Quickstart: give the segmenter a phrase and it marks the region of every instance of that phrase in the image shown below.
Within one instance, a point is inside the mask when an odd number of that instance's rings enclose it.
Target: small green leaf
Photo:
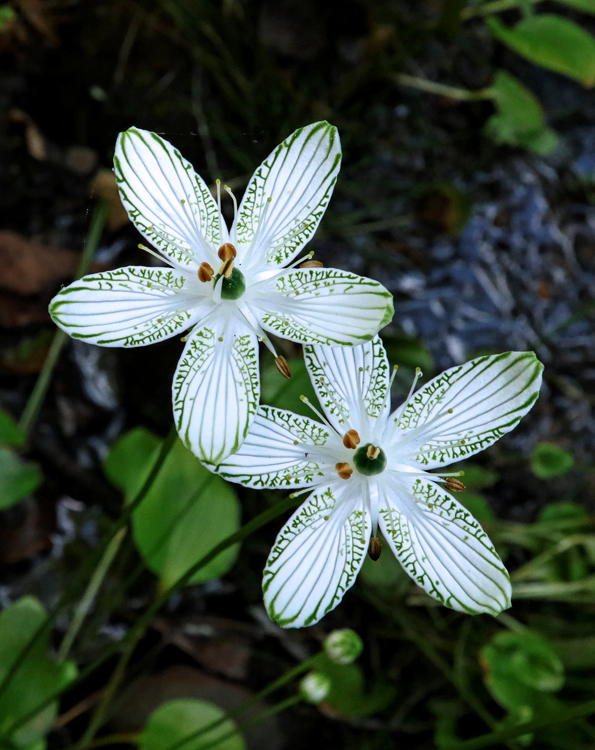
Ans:
[[[6,448],[0,448],[0,509],[7,508],[30,494],[39,486],[42,476],[38,466],[30,463],[23,463],[14,452]]]
[[[495,18],[488,19],[486,22],[496,37],[514,50],[534,63],[576,79],[588,88],[595,84],[595,38],[579,26],[567,19],[553,14],[541,14],[524,18],[513,28],[508,28]]]
[[[201,729],[225,716],[224,712],[217,705],[194,699],[178,699],[161,704],[151,715],[146,726],[137,739],[140,750],[166,750],[179,744],[185,750],[200,750],[208,746],[214,750],[244,750],[245,746],[241,734],[235,734],[216,743],[217,739],[222,738],[236,727],[230,719],[215,728],[200,735],[195,739],[184,742],[185,738],[190,737]]]
[[[45,747],[44,738],[56,718],[58,701],[50,703],[32,719],[13,732],[11,728],[16,721],[33,710],[58,689],[66,686],[76,677],[76,665],[72,662],[56,662],[49,657],[49,631],[40,638],[24,659],[20,668],[0,698],[0,747],[20,748]],[[20,599],[0,613],[0,682],[4,678],[17,658],[46,619],[46,612],[37,599],[28,596]]]
[[[557,136],[553,131],[546,127],[543,111],[537,98],[513,76],[506,71],[498,70],[490,90],[491,96],[498,111],[489,118],[484,127],[484,132],[496,143],[528,148],[540,154],[547,154],[557,146]]]
[[[7,5],[2,5],[0,8],[0,32],[3,32],[9,29],[16,20],[16,14],[14,10],[11,6]]]
[[[589,517],[585,509],[575,503],[563,501],[546,506],[541,513],[538,520],[538,524],[556,523],[560,521],[571,521],[576,520],[578,527],[582,526],[584,522],[588,520]]]
[[[0,408],[0,444],[20,446],[25,445],[26,437],[22,431],[18,427],[14,420],[7,412]]]
[[[224,480],[208,471],[178,440],[170,452],[148,493],[133,514],[134,537],[140,552],[149,568],[159,575],[162,587],[170,586],[215,546],[239,528],[240,508],[235,492]],[[159,439],[146,430],[139,428],[125,435],[114,445],[105,462],[105,471],[109,478],[124,491],[128,501],[134,497],[150,472],[161,443]],[[237,546],[225,551],[194,575],[188,585],[203,582],[223,575],[234,564],[238,551]]]
[[[572,468],[574,461],[573,456],[566,450],[552,443],[546,442],[541,442],[536,445],[531,458],[531,467],[534,474],[541,479],[548,479],[562,475]]]

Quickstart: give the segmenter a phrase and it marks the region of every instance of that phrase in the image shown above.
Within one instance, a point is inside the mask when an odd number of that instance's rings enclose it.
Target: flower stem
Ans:
[[[461,19],[466,20],[473,17],[490,15],[496,13],[515,8],[521,9],[521,3],[517,0],[494,0],[493,2],[489,2],[482,5],[467,7],[461,13]],[[542,1],[540,0],[529,0],[531,3],[536,4]]]
[[[58,360],[63,347],[69,336],[59,329],[55,334],[49,351],[38,378],[19,422],[19,428],[27,436],[36,420],[46,395],[51,379],[54,368]],[[89,269],[107,218],[109,207],[107,201],[100,201],[96,206],[93,212],[88,235],[74,280],[81,278]]]
[[[65,660],[91,606],[114,558],[117,553],[128,529],[124,526],[116,534],[109,543],[101,559],[90,580],[86,590],[75,611],[69,628],[63,640],[58,653],[58,660]]]
[[[89,571],[98,566],[103,558],[108,547],[121,529],[126,526],[133,512],[146,496],[172,447],[177,437],[176,429],[172,427],[169,434],[162,444],[160,451],[147,478],[137,495],[126,507],[104,542],[95,552],[89,565],[83,567],[67,588],[57,603],[20,653],[0,683],[0,697],[2,696],[14,676],[21,668],[25,660],[37,643],[52,626],[62,608],[76,595],[79,588],[89,577]],[[60,690],[41,705],[20,719],[6,731],[7,735],[36,715],[39,711],[64,691]]]
[[[102,725],[111,703],[124,676],[126,668],[131,657],[146,628],[160,608],[166,603],[171,596],[186,585],[198,571],[218,556],[223,551],[247,538],[251,534],[269,522],[296,505],[299,501],[295,498],[289,497],[260,514],[215,546],[210,552],[205,555],[171,586],[164,590],[157,596],[152,604],[130,629],[122,642],[126,647],[119,660],[107,686],[100,702],[83,736],[75,746],[76,750],[82,750],[88,748],[96,733]]]
[[[460,88],[434,82],[425,79],[404,74],[395,74],[390,76],[391,80],[400,85],[407,86],[438,95],[444,96],[455,100],[466,101],[471,101],[484,100],[492,98],[492,89],[489,87],[475,91]]]

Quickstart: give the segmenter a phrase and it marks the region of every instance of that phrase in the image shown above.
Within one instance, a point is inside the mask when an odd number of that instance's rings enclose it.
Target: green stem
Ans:
[[[127,528],[123,526],[111,540],[91,578],[88,586],[75,611],[69,628],[63,640],[58,653],[58,660],[62,661],[66,659],[77,635],[94,601],[98,591],[119,548],[127,532]]]
[[[461,13],[461,19],[466,20],[473,17],[484,16],[493,14],[515,8],[521,9],[521,3],[517,0],[495,0],[492,2],[486,3],[482,5],[465,8]],[[529,0],[530,3],[536,4],[542,1],[540,0]]]
[[[490,87],[474,91],[469,90],[438,83],[405,74],[394,74],[390,76],[393,81],[400,85],[411,87],[434,94],[448,97],[449,98],[462,101],[471,101],[486,100],[492,98],[492,90]]]
[[[118,733],[104,736],[93,741],[89,746],[92,748],[108,745],[123,744],[127,744],[136,745],[140,732],[127,732],[125,733]]]
[[[59,329],[54,337],[49,351],[39,376],[19,422],[19,428],[27,436],[36,420],[48,390],[54,368],[59,358],[62,349],[69,336]],[[108,213],[109,207],[107,202],[101,200],[96,206],[93,212],[88,235],[74,280],[79,279],[88,272],[96,249],[98,245]]]
[[[547,718],[537,719],[483,735],[469,740],[458,742],[454,741],[446,746],[447,750],[477,750],[499,744],[523,735],[532,733],[548,727],[577,720],[595,714],[595,700],[593,700],[554,714]]]
[[[169,434],[162,444],[160,451],[146,480],[137,495],[125,508],[122,514],[103,543],[95,552],[88,566],[85,566],[67,588],[42,625],[38,628],[5,675],[0,685],[0,698],[7,688],[15,674],[19,671],[27,656],[43,636],[52,626],[61,610],[76,593],[80,585],[89,578],[89,571],[95,569],[102,559],[106,550],[121,529],[126,526],[133,512],[146,496],[172,447],[177,437],[176,429],[172,427]],[[12,726],[7,732],[13,731],[38,713],[41,708],[37,708]],[[42,708],[55,699],[54,696],[44,702]],[[58,697],[63,691],[57,691]]]
[[[259,515],[243,526],[236,532],[223,540],[205,555],[171,586],[160,593],[146,612],[142,615],[128,632],[122,643],[126,645],[126,649],[121,656],[92,718],[83,736],[75,746],[76,750],[87,748],[102,725],[110,705],[123,678],[129,661],[146,628],[160,608],[168,601],[171,596],[186,585],[198,571],[209,563],[225,550],[242,541],[255,531],[299,503],[299,499],[291,496]]]
[[[228,712],[220,718],[202,727],[194,732],[179,740],[174,744],[166,748],[166,750],[177,750],[184,745],[197,739],[208,732],[212,731],[225,722],[236,718],[269,695],[312,667],[317,657],[310,657],[309,659],[289,670],[286,673],[232,711]]]

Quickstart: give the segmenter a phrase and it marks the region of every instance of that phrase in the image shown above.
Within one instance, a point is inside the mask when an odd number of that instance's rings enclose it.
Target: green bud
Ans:
[[[363,642],[357,633],[350,629],[342,629],[331,632],[324,642],[324,649],[330,660],[337,664],[344,665],[348,665],[354,662],[359,656],[363,649]]]
[[[331,688],[331,683],[330,679],[320,672],[313,672],[308,673],[301,681],[299,688],[301,696],[309,703],[318,704],[326,698]]]

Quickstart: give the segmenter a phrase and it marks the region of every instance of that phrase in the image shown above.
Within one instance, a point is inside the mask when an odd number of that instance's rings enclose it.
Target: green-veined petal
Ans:
[[[328,418],[339,432],[352,428],[361,432],[365,425],[373,428],[375,420],[385,415],[390,407],[390,401],[387,397],[389,381],[389,367],[384,346],[377,335],[373,340],[357,346],[349,347],[332,347],[321,345],[312,345],[304,347],[304,359],[318,398]]]
[[[320,456],[312,459],[310,448],[323,445],[329,440],[329,432],[323,425],[311,419],[283,410],[267,406],[261,406],[246,438],[240,449],[217,467],[218,473],[225,478],[254,488],[291,488],[306,487],[324,482],[325,470],[334,474],[327,477],[336,479],[335,461],[323,461]]]
[[[249,183],[240,206],[235,226],[237,240],[241,254],[245,253],[249,263],[269,263],[282,266],[294,257],[314,234],[330,200],[340,167],[341,151],[339,136],[335,127],[326,122],[318,122],[297,130],[274,150],[256,170]]]
[[[185,274],[173,269],[153,268],[133,266],[83,277],[62,290],[53,298],[49,309],[54,322],[73,338],[81,339],[89,343],[110,347],[131,347],[147,345],[180,334],[206,315],[211,304],[205,298],[203,302],[193,289],[189,289],[191,282]]]
[[[216,248],[228,239],[227,229],[221,218],[217,205],[205,183],[192,167],[170,143],[154,133],[132,127],[118,136],[114,160],[114,169],[121,199],[131,219],[143,236],[166,255],[182,266],[200,265],[203,261],[217,264]]]
[[[335,269],[307,268],[287,272],[259,285],[259,296],[250,303],[259,311],[262,327],[276,335],[304,344],[345,345],[356,345],[372,339],[376,333],[392,319],[393,311],[392,295],[379,283],[355,274]]]
[[[174,416],[179,434],[186,446],[203,462],[216,465],[240,447],[256,414],[259,398],[258,342],[254,333],[237,319],[230,320],[224,332],[225,320],[211,316],[209,320],[194,329],[189,337],[175,374],[172,388]]]
[[[364,561],[371,532],[370,514],[364,508],[360,487],[340,480],[330,485],[317,489],[294,514],[279,534],[273,547],[263,575],[264,603],[270,618],[282,627],[302,627],[314,624],[339,604],[345,593],[353,584]]]
[[[440,486],[422,479],[408,479],[401,477],[377,484],[380,529],[397,558],[411,578],[431,596],[450,608],[471,614],[486,613],[496,615],[510,606],[511,588],[508,573],[489,539],[479,524],[468,511]]]
[[[532,352],[510,352],[497,355],[481,357],[446,371],[427,383],[390,417],[393,422],[393,449],[402,462],[428,469],[446,465],[479,452],[513,429],[533,405],[539,394],[543,367]]]

